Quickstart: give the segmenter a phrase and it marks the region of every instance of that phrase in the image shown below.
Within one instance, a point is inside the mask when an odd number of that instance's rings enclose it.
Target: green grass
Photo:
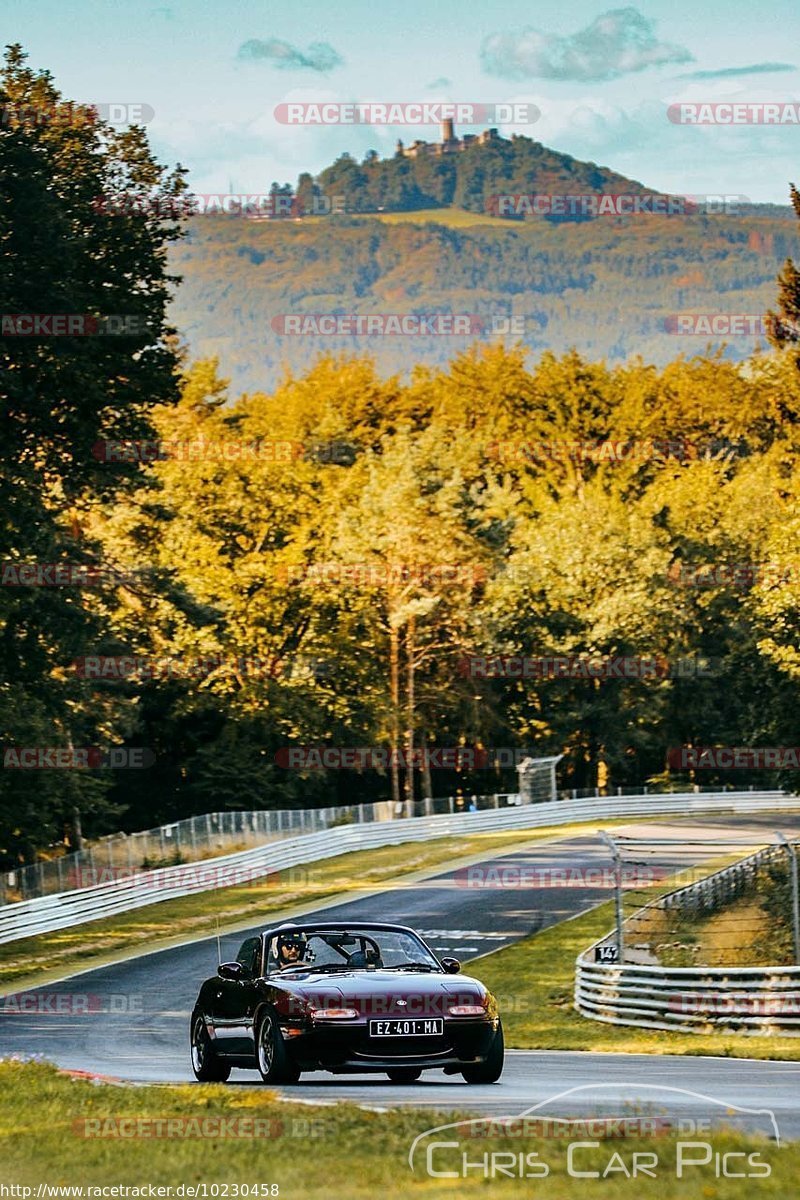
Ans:
[[[431,209],[409,212],[381,213],[364,215],[388,224],[395,224],[408,222],[417,223],[434,223],[453,228],[463,228],[481,225],[501,226],[508,229],[520,228],[519,223],[486,214],[478,214],[456,209]]]
[[[614,904],[610,901],[577,918],[562,923],[474,961],[470,969],[499,999],[507,1045],[514,1048],[630,1053],[715,1055],[719,1056],[800,1060],[800,1038],[754,1036],[726,1031],[692,1034],[614,1026],[584,1018],[572,1007],[576,956],[614,927]]]
[[[243,884],[149,905],[124,914],[0,945],[0,985],[30,986],[67,973],[72,968],[83,970],[125,957],[200,937],[213,935],[217,916],[223,932],[231,932],[265,920],[307,909],[333,897],[351,898],[356,891],[380,890],[411,883],[425,875],[517,849],[521,844],[595,831],[596,822],[518,831],[500,830],[468,836],[441,838],[351,853],[289,869],[260,881]],[[211,868],[212,859],[197,867]],[[630,817],[616,823],[630,824]]]
[[[268,1089],[197,1085],[177,1087],[116,1087],[73,1079],[44,1064],[0,1062],[0,1183],[36,1188],[38,1184],[91,1187],[122,1184],[130,1187],[229,1184],[228,1197],[236,1196],[233,1185],[277,1184],[282,1200],[373,1200],[422,1196],[429,1200],[457,1200],[461,1197],[503,1197],[512,1200],[677,1200],[684,1197],[724,1197],[728,1200],[796,1200],[800,1160],[800,1143],[776,1146],[762,1137],[713,1132],[702,1136],[718,1154],[733,1150],[757,1155],[770,1168],[769,1178],[718,1179],[713,1158],[707,1166],[690,1168],[685,1178],[676,1179],[677,1146],[675,1136],[619,1138],[579,1151],[575,1169],[604,1171],[615,1154],[617,1170],[603,1180],[568,1177],[565,1139],[495,1135],[481,1141],[461,1135],[452,1159],[434,1158],[434,1167],[449,1169],[466,1152],[470,1162],[481,1161],[484,1154],[537,1153],[550,1170],[547,1178],[501,1178],[487,1182],[482,1171],[468,1170],[466,1178],[434,1179],[425,1174],[423,1153],[414,1174],[407,1163],[411,1143],[418,1134],[462,1115],[421,1110],[367,1111],[350,1103],[322,1106],[282,1102]],[[169,1117],[196,1120],[195,1129],[217,1133],[210,1123],[222,1119],[229,1136],[184,1137],[120,1136],[148,1128],[141,1121]],[[617,1163],[631,1164],[633,1152],[657,1154],[656,1178],[626,1178]],[[230,1136],[235,1129],[271,1135],[267,1137]],[[743,1158],[732,1161],[732,1170],[748,1169]],[[117,1136],[84,1136],[87,1129]]]
[[[392,225],[401,223],[436,224],[452,228],[464,228],[488,225],[519,230],[525,228],[523,223],[487,214],[472,213],[460,209],[436,208],[404,212],[366,213],[347,213],[348,220],[375,220]],[[292,224],[303,226],[322,223],[331,219],[329,215],[309,215],[292,219]]]

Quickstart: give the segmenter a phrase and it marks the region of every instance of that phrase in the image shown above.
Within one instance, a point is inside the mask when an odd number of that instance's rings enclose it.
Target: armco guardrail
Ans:
[[[0,874],[0,905],[60,894],[66,891],[94,886],[135,871],[215,857],[261,846],[270,841],[322,831],[334,825],[353,822],[389,821],[404,817],[432,816],[503,807],[512,803],[538,803],[556,799],[556,766],[561,756],[526,758],[520,779],[525,795],[502,793],[449,796],[403,801],[396,805],[389,800],[329,807],[210,812],[145,830],[108,835],[85,845],[85,849],[19,866]]]
[[[616,817],[663,814],[680,815],[722,814],[800,809],[800,799],[775,792],[746,792],[712,796],[694,793],[559,801],[450,815],[410,818],[372,824],[344,825],[202,862],[147,871],[93,887],[11,904],[0,908],[0,944],[85,923],[162,901],[264,877],[269,873],[353,851],[453,835],[462,835],[486,830],[521,829]]]
[[[576,959],[575,1008],[584,1016],[607,1023],[656,1029],[703,1033],[713,1027],[787,1036],[800,1036],[800,965],[748,967],[726,966],[670,967],[632,962],[614,964],[594,961],[596,948],[615,942],[615,930],[597,941]],[[743,885],[761,866],[785,854],[781,846],[769,846],[687,886],[678,888],[643,907],[625,922],[626,946],[635,939],[637,923],[653,908],[686,908],[696,911],[713,911],[718,904],[737,897]]]
[[[744,895],[752,886],[762,868],[778,860],[785,860],[785,850],[779,845],[768,845],[756,852],[685,886],[674,890],[645,906],[630,918],[632,936],[636,936],[636,923],[640,916],[657,907],[668,909],[688,910],[694,913],[710,913]]]
[[[357,821],[386,821],[395,817],[390,801],[358,805],[306,809],[216,812],[209,813],[130,834],[112,834],[87,845],[84,850],[21,866],[0,876],[0,904],[56,895],[66,891],[90,887],[150,868],[195,862],[256,847],[288,837],[323,831],[335,825]],[[9,892],[20,894],[9,901]],[[446,807],[433,811],[452,811]]]
[[[589,961],[593,948],[577,959],[575,1005],[582,1015],[601,1022],[655,1029],[703,1033],[711,1026],[742,1029],[760,1033],[779,1033],[785,1036],[800,1036],[800,967],[753,967],[671,968],[630,964],[613,966]]]

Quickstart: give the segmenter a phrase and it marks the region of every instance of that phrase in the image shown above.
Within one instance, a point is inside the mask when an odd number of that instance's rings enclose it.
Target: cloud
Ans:
[[[685,47],[659,41],[655,33],[655,23],[631,6],[609,11],[599,16],[586,28],[571,36],[564,37],[527,27],[519,32],[493,34],[486,38],[481,49],[482,66],[487,73],[511,79],[541,78],[551,80],[593,82],[609,80],[656,65],[695,61]]]
[[[452,81],[445,77],[439,77],[426,85],[428,90],[433,90],[452,86]]]
[[[781,72],[793,72],[798,69],[793,65],[787,63],[767,62],[744,66],[724,68],[713,70],[701,70],[689,73],[681,74],[676,78],[692,80],[706,80],[735,77],[753,74],[761,74]]]
[[[268,62],[278,69],[291,70],[310,70],[324,73],[342,65],[344,61],[335,49],[328,43],[313,43],[304,51],[282,40],[273,38],[267,41],[256,39],[250,39],[241,45],[237,53],[237,60],[252,62]]]

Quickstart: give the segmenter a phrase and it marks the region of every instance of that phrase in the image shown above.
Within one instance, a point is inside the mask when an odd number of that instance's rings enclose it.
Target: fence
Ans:
[[[769,846],[694,883],[675,890],[645,906],[625,923],[626,962],[614,963],[596,961],[603,948],[615,945],[617,931],[607,934],[576,959],[575,1007],[582,1015],[601,1022],[647,1028],[702,1033],[716,1027],[747,1031],[752,1033],[800,1036],[800,965],[755,967],[721,966],[671,967],[635,961],[638,947],[630,945],[638,925],[645,925],[652,909],[677,909],[699,914],[711,913],[748,892],[761,868],[786,856],[785,846]]]
[[[236,850],[249,848],[299,835],[324,831],[342,824],[385,822],[408,814],[408,805],[402,804],[398,814],[390,801],[371,804],[310,809],[250,811],[211,813],[128,835],[118,834],[100,839],[82,851],[35,863],[0,875],[0,905],[79,889],[126,874],[131,874],[154,867],[204,861]],[[461,798],[464,812],[473,806],[479,811],[518,805],[521,801],[517,794],[494,794],[489,796],[450,797],[415,803],[413,816],[452,814],[459,811],[458,803]]]
[[[649,786],[615,786],[612,791],[605,790],[602,794],[598,787],[577,789],[573,788],[558,789],[558,799],[574,799],[596,797],[603,795],[613,795],[620,796],[624,795],[687,794],[686,783],[676,780],[660,782],[656,785]],[[704,785],[704,787],[695,784],[692,789],[695,793],[705,794],[742,793],[731,784]],[[752,792],[756,790],[751,784],[748,790]]]
[[[597,819],[660,814],[679,815],[800,810],[800,800],[776,791],[710,797],[694,794],[608,798],[597,800],[553,801],[536,805],[499,805],[480,811],[334,825],[321,832],[303,834],[219,858],[204,864],[188,864],[137,872],[127,877],[74,891],[20,902],[0,907],[0,943],[85,923],[164,900],[260,879],[272,872],[358,850],[437,837],[471,834],[491,830],[529,829]]]
[[[288,837],[321,831],[345,823],[372,823],[413,816],[447,815],[462,811],[482,811],[528,803],[537,803],[556,799],[555,766],[561,756],[527,760],[524,795],[509,793],[444,797],[400,804],[397,809],[388,801],[352,806],[302,809],[209,813],[136,833],[111,835],[89,845],[82,851],[43,860],[0,875],[0,904],[58,894],[148,868],[198,861]]]
[[[129,834],[115,834],[88,845],[85,850],[32,864],[0,876],[0,904],[58,894],[154,867],[201,861],[233,850],[250,848],[283,838],[322,831],[342,823],[389,820],[392,815],[389,803],[314,809],[247,811],[212,813]]]
[[[526,773],[524,792],[442,797],[401,804],[398,812],[390,802],[311,809],[236,811],[205,814],[135,833],[110,835],[88,844],[84,850],[39,861],[0,874],[0,905],[74,890],[127,873],[155,867],[198,861],[303,833],[318,832],[341,823],[385,821],[400,817],[454,814],[459,811],[482,810],[561,799],[602,798],[599,788],[556,792],[555,766],[559,758],[533,759],[534,768]],[[615,796],[631,795],[666,794],[666,790],[649,792],[647,788],[615,789]],[[730,788],[708,788],[700,794],[728,793]]]
[[[678,889],[645,907],[659,907],[684,910],[697,915],[711,913],[743,896],[750,890],[762,868],[776,861],[785,861],[786,853],[782,846],[770,845],[685,887]]]

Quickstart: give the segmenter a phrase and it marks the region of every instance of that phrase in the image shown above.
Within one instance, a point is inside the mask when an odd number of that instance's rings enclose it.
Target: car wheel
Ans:
[[[230,1077],[231,1067],[220,1060],[216,1055],[203,1018],[200,1013],[195,1013],[192,1018],[191,1033],[191,1055],[193,1072],[197,1080],[201,1082],[225,1082]]]
[[[462,1070],[463,1077],[468,1084],[487,1084],[497,1082],[502,1074],[504,1062],[504,1042],[502,1025],[498,1023],[497,1030],[486,1058],[482,1063],[471,1065]]]
[[[399,1067],[387,1071],[388,1078],[394,1083],[405,1084],[414,1082],[421,1076],[421,1069],[406,1067],[408,1068]]]
[[[284,1041],[274,1011],[267,1009],[263,1014],[258,1027],[256,1042],[256,1056],[258,1069],[264,1082],[270,1084],[297,1083],[300,1077],[300,1070],[287,1054]]]

